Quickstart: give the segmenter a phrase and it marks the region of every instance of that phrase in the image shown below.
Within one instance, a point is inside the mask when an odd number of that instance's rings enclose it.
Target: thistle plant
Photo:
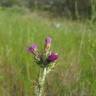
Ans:
[[[42,74],[41,71],[39,76],[37,85],[35,87],[35,95],[38,96],[42,96],[43,94],[44,89],[44,85],[46,77],[51,70],[52,72],[52,70],[55,66],[56,62],[58,58],[58,54],[54,52],[51,51],[52,38],[51,37],[47,37],[45,40],[44,48],[43,52],[40,53],[38,50],[38,46],[35,44],[34,44],[30,47],[28,49],[29,52],[33,54],[35,61],[36,59],[36,63],[38,63],[43,70]]]

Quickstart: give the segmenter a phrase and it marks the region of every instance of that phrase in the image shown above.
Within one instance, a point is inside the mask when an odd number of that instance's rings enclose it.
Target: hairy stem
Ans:
[[[46,68],[46,66],[43,70],[43,74],[39,76],[38,86],[37,84],[36,89],[35,91],[36,95],[37,96],[42,96],[43,95],[44,87],[45,80],[50,71],[52,71],[53,67],[54,69],[55,64],[54,62],[51,66],[51,67]]]

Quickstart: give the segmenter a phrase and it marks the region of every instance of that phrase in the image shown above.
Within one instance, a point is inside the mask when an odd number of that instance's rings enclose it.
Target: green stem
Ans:
[[[51,65],[52,66],[47,68],[46,66],[43,70],[43,74],[42,75],[41,74],[39,78],[38,85],[36,87],[36,93],[35,91],[36,95],[37,96],[42,96],[43,95],[44,87],[45,80],[50,71],[52,71],[53,67],[54,69],[55,63],[54,63]]]

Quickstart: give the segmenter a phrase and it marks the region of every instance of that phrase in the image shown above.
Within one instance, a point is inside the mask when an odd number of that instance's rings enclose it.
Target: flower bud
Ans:
[[[58,58],[58,54],[56,53],[51,53],[48,57],[48,61],[51,62],[55,62]]]
[[[33,44],[32,46],[28,48],[28,50],[29,52],[34,54],[35,55],[36,55],[38,48],[36,44]]]
[[[51,37],[47,37],[45,40],[45,50],[46,52],[50,50],[52,39]]]

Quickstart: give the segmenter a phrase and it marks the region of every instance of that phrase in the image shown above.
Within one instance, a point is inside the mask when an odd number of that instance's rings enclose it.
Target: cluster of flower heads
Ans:
[[[32,44],[32,46],[28,48],[28,51],[33,54],[36,60],[41,62],[42,64],[47,65],[50,63],[55,62],[58,58],[58,54],[54,52],[51,52],[50,47],[51,49],[52,39],[51,37],[47,37],[45,40],[44,50],[41,54],[38,50],[38,46],[36,44]]]

